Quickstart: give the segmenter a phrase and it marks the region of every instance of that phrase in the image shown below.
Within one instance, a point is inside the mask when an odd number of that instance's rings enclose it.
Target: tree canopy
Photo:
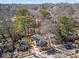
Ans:
[[[51,17],[50,13],[49,13],[48,9],[44,8],[40,9],[39,11],[43,16],[45,18],[50,19]]]
[[[30,16],[17,16],[15,22],[15,27],[17,32],[22,31],[23,31],[24,27],[25,27],[29,28],[33,26],[33,18]]]
[[[60,18],[58,22],[58,31],[60,35],[63,40],[68,40],[68,37],[72,34],[77,34],[77,29],[79,25],[74,19],[75,18],[71,17],[64,16]]]
[[[24,8],[20,9],[18,8],[16,11],[16,15],[20,16],[24,16],[28,15],[29,11],[26,9],[22,9]]]

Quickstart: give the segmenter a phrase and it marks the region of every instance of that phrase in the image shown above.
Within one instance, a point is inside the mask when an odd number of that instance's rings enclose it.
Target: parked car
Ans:
[[[47,43],[43,36],[42,36],[38,34],[32,36],[33,40],[36,44],[36,45],[40,47],[44,47]]]
[[[28,51],[26,50],[30,49],[30,45],[27,43],[23,41],[21,43],[20,41],[19,47],[16,49],[19,51]]]

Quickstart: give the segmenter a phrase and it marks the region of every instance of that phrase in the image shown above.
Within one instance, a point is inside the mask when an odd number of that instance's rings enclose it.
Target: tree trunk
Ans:
[[[12,33],[11,35],[9,28],[8,31],[10,38],[11,36],[12,42],[13,40]]]
[[[4,40],[5,39],[7,43],[8,41],[4,35],[5,34],[1,34]]]
[[[24,29],[25,35],[26,37],[26,26],[24,24]]]

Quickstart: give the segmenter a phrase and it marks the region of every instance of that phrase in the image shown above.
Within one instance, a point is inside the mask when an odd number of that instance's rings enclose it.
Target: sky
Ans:
[[[35,4],[48,3],[79,3],[79,0],[0,0],[0,3],[7,4],[15,3],[18,4]]]

